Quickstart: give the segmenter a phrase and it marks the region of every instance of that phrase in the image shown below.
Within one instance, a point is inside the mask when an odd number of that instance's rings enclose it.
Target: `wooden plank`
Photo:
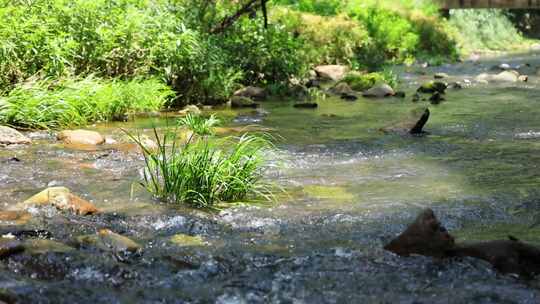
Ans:
[[[440,4],[442,9],[459,9],[482,8],[499,8],[514,9],[518,8],[527,9],[540,9],[540,0],[437,0]]]

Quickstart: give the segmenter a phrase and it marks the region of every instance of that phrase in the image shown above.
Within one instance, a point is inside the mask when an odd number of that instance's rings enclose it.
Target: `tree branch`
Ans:
[[[224,18],[218,25],[210,30],[210,34],[218,34],[224,32],[228,28],[234,24],[239,18],[245,14],[252,12],[260,6],[264,7],[263,8],[263,12],[265,17],[265,27],[267,24],[266,3],[269,0],[250,0],[245,4],[233,14]]]

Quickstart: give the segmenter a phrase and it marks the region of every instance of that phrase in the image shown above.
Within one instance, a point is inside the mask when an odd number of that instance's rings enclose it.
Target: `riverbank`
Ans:
[[[0,36],[5,43],[0,54],[0,90],[1,97],[0,122],[20,127],[58,128],[56,122],[33,124],[30,117],[13,119],[13,92],[30,99],[32,95],[59,96],[75,94],[81,80],[91,77],[98,82],[120,83],[133,80],[157,79],[174,91],[174,97],[161,94],[162,90],[156,86],[148,93],[168,97],[143,108],[147,112],[194,103],[214,105],[228,101],[235,91],[246,86],[264,87],[271,96],[291,96],[298,84],[308,84],[313,67],[336,63],[359,73],[384,72],[389,65],[424,63],[435,65],[468,57],[476,49],[502,50],[522,47],[528,44],[500,11],[483,11],[479,13],[453,12],[449,21],[440,18],[436,7],[428,1],[384,1],[352,0],[344,2],[298,1],[278,1],[268,6],[269,28],[265,30],[262,12],[242,17],[220,34],[211,31],[224,17],[235,13],[239,6],[225,3],[209,9],[202,3],[178,2],[172,7],[166,0],[147,2],[130,0],[88,3],[84,1],[39,0],[29,5],[10,3],[0,9],[0,16],[4,21],[0,27]],[[128,98],[116,114],[73,120],[76,125],[107,119],[120,119],[140,108],[139,102]],[[73,82],[67,93],[54,82]],[[116,99],[110,92],[104,99]],[[33,112],[42,105],[35,102]],[[385,83],[393,80],[380,76]]]

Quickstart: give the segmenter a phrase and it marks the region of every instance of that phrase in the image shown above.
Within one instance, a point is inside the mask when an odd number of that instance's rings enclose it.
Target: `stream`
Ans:
[[[437,67],[396,68],[402,79],[401,87],[407,94],[406,98],[369,99],[359,98],[355,103],[332,97],[319,102],[319,109],[294,109],[291,102],[275,101],[264,102],[260,110],[211,109],[230,128],[256,124],[274,135],[277,151],[268,155],[272,165],[265,176],[283,188],[275,203],[240,205],[212,213],[156,202],[138,183],[143,161],[137,151],[121,145],[106,145],[90,151],[72,149],[56,142],[54,132],[38,131],[25,133],[33,140],[32,145],[0,147],[0,209],[8,208],[51,186],[64,186],[96,205],[103,212],[90,216],[78,216],[48,208],[31,210],[32,218],[16,229],[36,229],[50,231],[45,237],[73,248],[51,248],[13,255],[0,261],[0,303],[158,303],[540,303],[540,279],[526,281],[511,275],[498,274],[487,262],[470,258],[439,260],[420,256],[400,257],[382,249],[383,245],[402,231],[423,208],[430,207],[458,241],[505,239],[508,234],[540,246],[540,214],[540,77],[535,74],[540,65],[540,53],[528,53]],[[142,252],[124,257],[91,248],[75,248],[74,241],[77,236],[94,233],[103,227],[129,237],[143,246]],[[411,97],[419,84],[432,79],[435,72],[449,73],[447,82],[460,81],[464,89],[448,89],[444,101],[437,106],[425,101],[411,102]],[[166,117],[151,117],[87,127],[121,142],[128,142],[120,128],[150,134],[153,126],[163,127],[171,121]],[[399,121],[415,108],[429,106],[431,118],[424,129],[430,133],[423,137],[382,133],[380,128]],[[501,63],[526,66],[529,82],[490,84],[475,84],[474,77]],[[177,235],[198,236],[191,244],[174,242]],[[13,224],[0,222],[0,231],[8,231]]]

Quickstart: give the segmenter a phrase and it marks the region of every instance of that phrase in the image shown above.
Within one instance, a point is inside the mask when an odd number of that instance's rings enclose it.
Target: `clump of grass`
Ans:
[[[61,128],[85,125],[89,123],[102,121],[121,120],[129,113],[133,113],[159,110],[173,93],[169,87],[157,80],[106,81],[89,77],[82,79],[70,79],[53,81],[47,80],[39,80],[19,85],[5,97],[0,99],[0,123],[21,127],[36,129]]]
[[[219,119],[216,118],[214,114],[213,114],[208,118],[198,115],[194,115],[190,113],[185,117],[179,119],[178,124],[180,127],[185,126],[192,130],[194,134],[201,135],[201,136],[212,135],[214,134],[214,127],[220,123]]]
[[[265,166],[264,151],[272,146],[266,138],[248,134],[237,137],[215,138],[207,129],[216,122],[216,118],[204,119],[194,116],[187,116],[181,124],[190,128],[197,135],[191,136],[185,143],[179,135],[178,127],[166,131],[164,135],[159,135],[155,128],[154,135],[158,148],[156,152],[146,148],[140,139],[128,133],[131,138],[138,144],[143,152],[145,167],[141,184],[158,199],[165,202],[188,205],[197,208],[213,208],[218,203],[260,200],[273,200],[269,184],[263,180],[263,170]]]

